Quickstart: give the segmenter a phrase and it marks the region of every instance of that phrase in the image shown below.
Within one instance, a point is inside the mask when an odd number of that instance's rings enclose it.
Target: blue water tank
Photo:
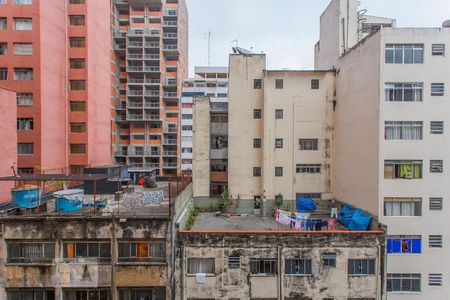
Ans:
[[[31,208],[36,207],[39,205],[40,201],[40,192],[39,188],[32,186],[34,187],[25,187],[11,190],[12,200],[12,207],[20,209],[25,208]]]
[[[52,193],[55,198],[56,210],[59,212],[72,212],[80,210],[82,208],[84,195],[84,189],[71,189],[69,190],[63,190]]]

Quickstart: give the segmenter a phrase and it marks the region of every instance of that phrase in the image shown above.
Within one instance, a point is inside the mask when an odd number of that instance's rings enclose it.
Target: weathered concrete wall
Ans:
[[[210,233],[184,232],[179,234],[176,269],[177,279],[177,290],[176,299],[208,298],[221,299],[238,298],[242,299],[261,298],[271,298],[275,299],[309,297],[313,299],[321,299],[329,297],[341,300],[351,297],[364,298],[385,299],[382,290],[380,281],[384,279],[384,233],[348,234],[291,234],[271,233],[267,232],[263,234],[249,233]],[[197,283],[195,274],[187,274],[187,258],[215,258],[215,274],[208,274],[204,283]],[[364,259],[366,258],[375,259],[376,270],[375,275],[348,277],[347,268],[348,259]],[[277,259],[278,274],[270,276],[250,275],[250,260],[256,258]],[[291,258],[312,259],[312,276],[286,275],[284,261]],[[322,253],[337,253],[336,268],[328,268],[322,267]],[[240,256],[240,267],[235,269],[228,267],[228,256]]]
[[[193,104],[193,137],[192,135],[193,145],[193,189],[194,197],[206,197],[210,195],[210,102],[209,97],[201,96],[198,97],[194,97]]]

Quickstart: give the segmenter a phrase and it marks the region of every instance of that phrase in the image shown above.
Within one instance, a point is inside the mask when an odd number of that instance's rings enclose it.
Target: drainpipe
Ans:
[[[69,146],[68,148],[69,143],[68,128],[69,115],[68,102],[69,102],[68,95],[68,82],[69,76],[68,66],[69,62],[68,53],[69,42],[68,31],[68,1],[65,1],[65,43],[65,76],[64,80],[65,94],[65,122],[64,126],[65,130],[65,164],[66,174],[68,174],[69,162]]]
[[[185,255],[184,254],[184,245],[182,245],[180,249],[180,258],[179,262],[180,274],[180,299],[183,300],[184,300],[184,289],[185,285],[184,264],[185,264],[184,259]]]
[[[383,296],[382,294],[383,292],[381,286],[381,282],[382,278],[381,274],[383,273],[381,261],[381,249],[380,245],[377,246],[378,252],[378,273],[377,280],[376,289],[377,299],[383,300]]]
[[[278,256],[278,260],[277,258],[278,264],[278,299],[280,300],[284,299],[283,296],[283,275],[281,271],[282,271],[282,248],[281,246],[277,246]]]
[[[118,257],[116,250],[117,243],[116,242],[116,237],[115,233],[116,229],[116,219],[113,215],[112,219],[112,223],[111,242],[111,283],[112,299],[118,299],[116,286],[115,282],[116,268],[116,264],[115,262],[117,261]]]

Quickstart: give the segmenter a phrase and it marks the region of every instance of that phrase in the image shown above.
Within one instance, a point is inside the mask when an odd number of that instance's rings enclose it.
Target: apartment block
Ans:
[[[19,173],[62,172],[81,173],[84,167],[109,164],[111,160],[110,141],[110,59],[109,55],[111,46],[110,29],[108,22],[99,21],[109,18],[110,4],[108,0],[92,1],[80,1],[72,0],[60,1],[18,0],[0,1],[0,86],[16,91],[17,101],[17,168]],[[15,111],[1,111],[5,114],[11,114]]]
[[[150,174],[154,170],[160,175],[177,175],[180,171],[180,103],[182,83],[187,76],[188,58],[188,18],[185,0],[162,0],[131,1],[113,0],[112,17],[114,58],[113,63],[113,85],[117,88],[113,91],[112,100],[115,104],[115,120],[112,133],[115,163],[128,165],[130,173],[133,179]]]
[[[226,114],[227,110],[228,94],[228,67],[195,67],[195,78],[188,79],[184,82],[181,103],[181,167],[182,171],[187,172],[192,171],[192,161],[193,157],[192,140],[193,113],[192,109],[194,96],[208,96],[212,103],[221,103],[213,105],[222,107],[222,113]],[[223,122],[226,122],[226,117],[222,118]],[[223,135],[227,133],[225,128],[225,132],[219,133]],[[221,157],[222,161],[227,157]]]
[[[0,111],[9,112],[3,116],[2,122],[0,122],[0,139],[2,142],[2,154],[0,157],[0,166],[2,167],[0,171],[0,176],[7,176],[11,174],[11,168],[14,167],[17,161],[17,148],[16,119],[16,112],[17,108],[16,103],[16,94],[14,91],[0,88]],[[13,183],[0,182],[0,203],[7,201],[9,199],[10,189],[14,186]]]

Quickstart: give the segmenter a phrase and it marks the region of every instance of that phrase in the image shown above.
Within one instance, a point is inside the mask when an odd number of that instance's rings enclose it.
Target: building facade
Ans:
[[[17,163],[17,147],[16,120],[17,111],[16,100],[16,93],[13,91],[0,88],[0,111],[7,111],[11,113],[5,114],[0,124],[0,139],[2,142],[2,154],[0,157],[0,163],[1,169],[0,176],[7,176],[12,174],[11,169]],[[12,183],[0,182],[0,203],[7,201],[10,195],[10,189],[15,185]]]
[[[110,59],[109,55],[111,47],[110,28],[108,22],[100,22],[99,20],[109,19],[110,4],[108,0],[94,1],[79,1],[75,0],[61,1],[22,0],[16,1],[8,0],[0,2],[0,86],[16,91],[17,103],[17,168],[20,173],[34,173],[54,171],[80,173],[85,166],[105,165],[111,163],[110,132]],[[8,114],[12,111],[1,111]]]
[[[188,18],[185,0],[175,0],[113,1],[112,18],[114,40],[113,83],[118,88],[113,91],[113,102],[115,102],[115,122],[112,132],[115,162],[119,164],[127,164],[132,177],[136,178],[142,175],[148,175],[151,170],[156,170],[159,175],[177,175],[180,170],[180,105],[182,83],[187,76],[188,66]]]
[[[228,100],[228,67],[195,67],[195,78],[188,79],[184,82],[181,103],[182,103],[181,112],[181,167],[182,171],[187,171],[192,170],[193,149],[192,144],[193,109],[192,109],[194,96],[207,96],[211,99],[211,103],[224,103],[219,105],[226,107]]]

